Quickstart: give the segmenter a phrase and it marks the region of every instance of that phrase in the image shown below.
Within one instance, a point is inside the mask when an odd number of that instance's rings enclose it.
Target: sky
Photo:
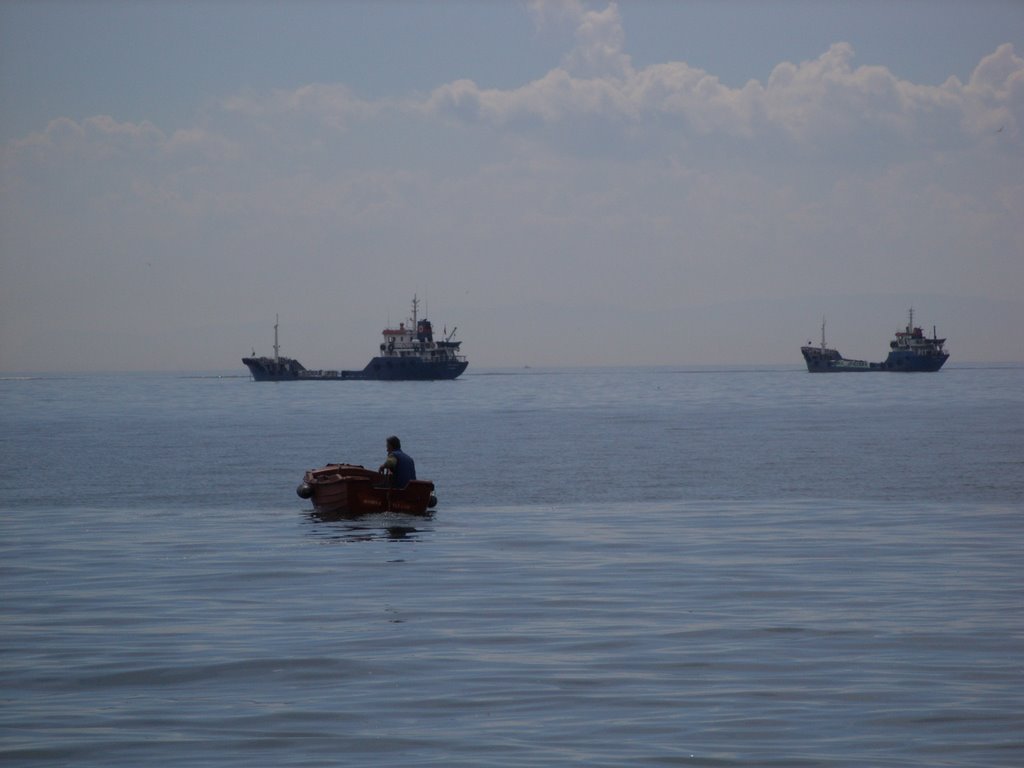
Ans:
[[[0,3],[0,372],[237,371],[243,354],[269,354],[279,316],[281,352],[313,368],[361,368],[377,350],[382,328],[407,318],[414,293],[438,330],[456,331],[472,367],[667,365],[802,365],[799,346],[826,336],[846,357],[881,360],[912,306],[916,323],[947,338],[952,364],[1024,361],[1024,3],[1008,0],[956,1],[709,0],[349,2],[9,1]]]

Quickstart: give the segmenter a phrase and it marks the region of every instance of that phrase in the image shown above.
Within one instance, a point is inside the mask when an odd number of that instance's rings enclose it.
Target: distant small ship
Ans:
[[[434,341],[431,322],[427,318],[418,319],[418,298],[413,295],[411,324],[400,323],[398,329],[383,329],[384,342],[380,344],[380,354],[372,359],[362,370],[308,370],[298,360],[279,355],[278,323],[275,319],[273,357],[243,357],[242,362],[246,365],[255,381],[334,380],[453,380],[466,370],[469,362],[460,353],[461,341],[452,341],[456,328],[442,340]]]
[[[950,356],[943,348],[946,339],[939,339],[933,326],[933,338],[925,337],[920,327],[914,327],[914,311],[912,307],[909,312],[909,320],[905,330],[896,332],[894,339],[890,343],[890,351],[885,361],[876,363],[843,358],[837,350],[827,347],[825,339],[825,323],[822,321],[822,334],[820,346],[812,346],[810,341],[800,349],[809,372],[858,372],[881,371],[908,372],[937,372]]]

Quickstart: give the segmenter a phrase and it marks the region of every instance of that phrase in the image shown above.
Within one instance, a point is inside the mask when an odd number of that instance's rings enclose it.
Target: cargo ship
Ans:
[[[275,319],[273,357],[251,355],[242,359],[254,381],[350,380],[452,380],[462,374],[468,366],[468,361],[460,352],[461,341],[452,341],[457,328],[440,340],[435,340],[429,319],[418,317],[419,302],[415,294],[412,301],[412,315],[407,326],[403,321],[397,328],[384,328],[383,333],[384,341],[380,344],[379,353],[361,370],[313,370],[305,368],[298,360],[280,355],[278,339],[278,318]]]
[[[909,320],[905,330],[896,332],[894,339],[890,343],[890,352],[884,362],[871,362],[843,358],[837,350],[827,346],[825,339],[825,323],[823,319],[820,346],[815,346],[809,341],[800,349],[809,372],[862,372],[881,371],[904,372],[937,372],[950,356],[944,349],[945,339],[938,338],[934,326],[932,338],[926,337],[920,327],[914,326],[914,311],[912,307],[909,312]]]

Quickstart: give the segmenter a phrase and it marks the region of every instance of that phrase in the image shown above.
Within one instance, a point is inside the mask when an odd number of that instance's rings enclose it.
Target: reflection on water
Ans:
[[[408,516],[391,513],[352,515],[332,513],[322,513],[314,511],[306,514],[310,526],[309,535],[318,539],[330,542],[349,543],[388,540],[415,541],[420,539],[420,535],[424,530],[411,525]]]

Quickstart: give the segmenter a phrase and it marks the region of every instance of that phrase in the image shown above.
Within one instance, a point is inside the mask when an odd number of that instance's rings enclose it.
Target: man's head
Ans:
[[[401,444],[400,439],[396,436],[389,436],[386,441],[387,448],[389,451],[394,450],[401,450]]]

